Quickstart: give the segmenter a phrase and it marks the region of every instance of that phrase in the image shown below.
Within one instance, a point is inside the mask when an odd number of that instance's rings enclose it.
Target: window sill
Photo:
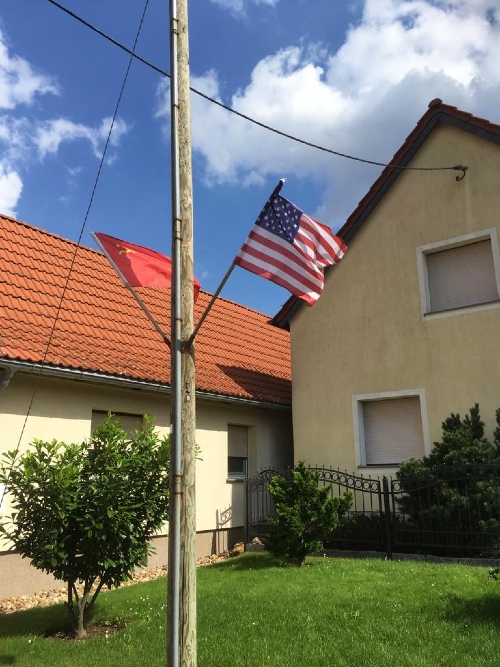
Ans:
[[[226,480],[227,483],[232,483],[245,482],[247,478],[245,477],[228,477]]]
[[[368,464],[358,465],[357,468],[359,470],[368,469],[366,470],[380,469],[393,468],[397,468],[402,464],[400,463],[387,463],[383,464]]]
[[[500,307],[500,300],[495,300],[493,301],[485,302],[478,304],[438,311],[432,311],[423,313],[423,320],[429,320],[438,319],[451,316],[493,309]]]

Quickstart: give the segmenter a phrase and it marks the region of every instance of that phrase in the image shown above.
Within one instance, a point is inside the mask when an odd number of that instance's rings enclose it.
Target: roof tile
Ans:
[[[0,358],[43,363],[167,385],[170,381],[170,352],[134,299],[101,253],[9,217],[0,215],[0,305],[2,312],[0,327]],[[271,326],[268,316],[226,299],[218,297],[196,338],[196,383],[198,391],[284,405],[291,405],[291,371],[289,333]],[[160,288],[138,288],[138,293],[166,334],[170,331],[170,291]],[[195,306],[195,322],[200,318],[212,295],[202,290]]]

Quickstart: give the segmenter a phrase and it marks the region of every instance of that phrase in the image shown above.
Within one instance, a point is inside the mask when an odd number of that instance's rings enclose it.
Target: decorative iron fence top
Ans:
[[[456,465],[443,465],[409,473],[398,471],[394,477],[389,477],[388,480],[398,480],[416,478],[425,480],[440,479],[453,479],[468,478],[474,476],[480,478],[490,477],[495,478],[500,478],[500,464],[495,464],[478,462]],[[364,482],[378,482],[385,476],[379,475],[375,476],[351,473],[338,468],[308,465],[308,469],[320,473],[320,481],[335,483],[346,483],[346,480],[357,480]],[[293,467],[276,468],[270,467],[259,471],[254,475],[248,478],[248,481],[266,481],[275,476],[280,475],[286,478],[290,478],[293,472]]]
[[[326,484],[332,484],[339,485],[347,489],[377,492],[380,490],[381,481],[379,477],[375,477],[351,474],[346,471],[329,467],[308,465],[308,469],[320,474],[319,481]],[[249,486],[258,486],[269,481],[273,477],[279,475],[287,479],[291,480],[294,467],[281,468],[283,469],[270,468],[266,468],[260,471],[248,479]]]

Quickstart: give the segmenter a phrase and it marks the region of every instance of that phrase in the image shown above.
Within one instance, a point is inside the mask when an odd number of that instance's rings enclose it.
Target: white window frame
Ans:
[[[416,249],[422,316],[425,320],[435,319],[500,307],[500,257],[496,227],[422,246]],[[442,311],[432,312],[431,305],[426,256],[441,251],[475,243],[484,240],[490,240],[491,244],[497,290],[499,297],[497,301],[461,307]]]
[[[227,479],[230,481],[242,481],[248,479],[248,457],[232,457],[228,456],[228,466]],[[240,459],[243,461],[243,472],[239,473],[229,470],[229,459],[233,458]]]
[[[377,401],[387,399],[410,397],[419,397],[424,445],[424,455],[428,455],[431,449],[430,442],[425,391],[422,387],[417,389],[401,390],[371,393],[352,396],[352,402],[354,433],[356,456],[356,464],[358,468],[366,468],[370,470],[377,469],[393,468],[398,466],[386,464],[375,465],[366,463],[365,433],[364,427],[363,404],[370,401]]]

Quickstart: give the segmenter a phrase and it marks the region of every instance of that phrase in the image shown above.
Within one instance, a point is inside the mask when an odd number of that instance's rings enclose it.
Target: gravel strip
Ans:
[[[28,596],[11,597],[0,601],[0,616],[37,607],[44,607],[60,603],[65,603],[67,600],[67,587],[62,587],[46,591],[39,591],[32,595]],[[167,566],[139,570],[133,573],[132,578],[122,583],[120,587],[126,587],[141,582],[148,582],[167,575]],[[233,551],[228,551],[221,554],[197,558],[197,567],[205,566],[224,561],[241,553],[241,550],[236,549]],[[77,584],[77,589],[80,595],[83,587]],[[106,592],[108,588],[103,588],[102,593]]]

